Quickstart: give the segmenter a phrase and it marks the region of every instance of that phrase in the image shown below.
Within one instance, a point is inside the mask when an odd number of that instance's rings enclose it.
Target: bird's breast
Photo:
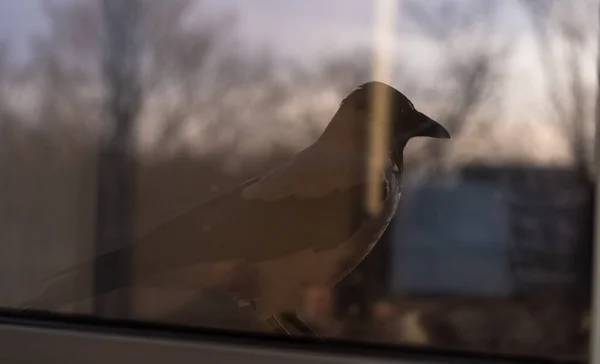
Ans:
[[[253,296],[246,299],[255,300],[257,310],[262,316],[267,317],[275,313],[296,308],[301,301],[303,293],[312,286],[333,286],[349,274],[369,253],[381,237],[395,213],[400,194],[395,188],[385,201],[384,207],[380,214],[365,220],[362,225],[350,240],[331,248],[322,250],[308,249],[271,260],[252,263],[258,283],[246,287],[259,288]],[[247,280],[247,276],[241,275],[238,279]]]

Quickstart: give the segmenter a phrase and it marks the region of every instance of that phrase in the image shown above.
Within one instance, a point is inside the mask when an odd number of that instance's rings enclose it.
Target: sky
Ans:
[[[374,37],[374,0],[306,0],[298,1],[276,0],[199,0],[203,17],[231,11],[236,15],[236,34],[248,44],[265,45],[275,52],[305,64],[338,51],[349,50],[372,45]],[[520,7],[518,0],[502,0],[498,14],[497,36],[510,39],[514,48],[509,68],[510,75],[509,90],[503,101],[509,103],[506,120],[534,119],[545,120],[545,110],[540,101],[545,95],[540,91],[544,81],[540,71],[538,53],[529,28],[529,22]],[[8,40],[17,59],[27,54],[27,42],[30,37],[48,30],[41,3],[52,1],[58,2],[79,0],[0,0],[0,40]],[[418,67],[436,62],[431,41],[421,33],[405,31],[411,26],[399,6],[394,39],[396,62]],[[586,70],[590,84],[594,86],[594,71],[595,53],[590,53]],[[474,3],[478,0],[454,0]],[[494,41],[493,35],[490,35],[490,42]],[[191,20],[196,15],[192,11]]]
[[[288,57],[301,64],[309,64],[335,52],[355,49],[359,47],[372,47],[374,40],[374,0],[314,0],[292,1],[270,0],[197,0],[201,5],[202,16],[218,15],[229,12],[236,13],[236,35],[242,38],[246,44],[268,47],[275,52]],[[0,40],[7,40],[12,47],[12,53],[18,60],[28,53],[28,38],[47,31],[47,24],[41,3],[50,2],[79,1],[77,0],[0,0]],[[517,0],[500,0],[499,23],[497,36],[513,38],[516,45],[514,70],[529,76],[536,72],[536,53],[533,47],[524,46],[519,43],[527,38],[527,21],[520,9]],[[415,69],[436,62],[435,55],[432,51],[435,47],[432,41],[418,32],[407,32],[402,30],[411,26],[399,5],[396,20],[396,32],[393,37],[395,62]],[[523,77],[516,77],[525,87],[531,83]],[[454,0],[468,2],[473,0]]]
[[[369,27],[371,6],[367,1],[345,0],[319,1],[312,0],[297,2],[270,0],[204,0],[203,11],[218,12],[234,10],[238,15],[239,27],[244,35],[259,43],[266,42],[281,50],[294,52],[308,49],[312,51],[334,40],[346,39],[346,43],[353,43],[357,37],[364,37],[361,31]],[[7,39],[22,52],[26,41],[31,35],[44,32],[47,28],[41,1],[65,1],[63,0],[0,0],[0,39]],[[354,34],[349,37],[340,37],[340,32],[349,31]]]
[[[202,4],[202,11],[216,14],[229,11],[236,13],[238,32],[249,42],[268,45],[281,53],[293,56],[311,57],[336,49],[347,49],[372,42],[374,1],[368,0],[330,0],[326,1],[316,0],[290,1],[270,0],[204,0],[198,2]],[[15,48],[15,52],[22,54],[26,47],[27,40],[33,35],[46,32],[47,26],[42,6],[43,2],[62,2],[68,0],[0,0],[0,39],[8,40]],[[523,26],[523,18],[513,0],[507,0],[502,7],[501,19],[507,29]],[[398,15],[398,25],[402,23],[402,14]]]
[[[293,54],[300,54],[329,51],[333,48],[346,48],[371,42],[373,38],[374,19],[374,0],[330,0],[324,1],[316,0],[294,1],[262,0],[206,0],[202,2],[209,8],[217,10],[225,10],[230,9],[236,11],[239,15],[240,26],[242,33],[252,39],[274,44],[277,48]],[[514,4],[514,0],[506,0],[503,5],[501,17],[508,28],[518,25],[524,20],[519,18],[519,12],[517,7],[507,5]],[[401,9],[398,5],[397,28],[402,28],[403,16]]]
[[[236,35],[249,44],[268,47],[275,52],[293,59],[301,64],[306,64],[337,51],[351,50],[363,46],[372,46],[374,38],[374,0],[314,0],[292,1],[270,0],[196,0],[204,16],[218,15],[228,11],[236,14]],[[12,53],[18,60],[27,54],[28,38],[47,31],[47,24],[41,4],[51,2],[81,1],[79,0],[0,0],[0,40],[8,41],[12,47]],[[537,65],[536,50],[527,38],[532,36],[528,31],[528,21],[521,10],[518,0],[504,0],[499,2],[497,37],[511,38],[515,48],[514,71],[523,72],[526,77],[515,77],[523,80],[536,72]],[[397,62],[416,67],[433,62],[432,42],[417,31],[407,32],[402,30],[410,26],[401,6],[398,6],[397,24],[393,42],[396,48]],[[469,3],[474,0],[455,0]],[[530,81],[523,81],[525,87]]]
[[[20,54],[23,52],[29,38],[33,35],[43,33],[47,28],[45,17],[39,0],[0,0],[0,40],[8,41],[12,46],[14,51]]]

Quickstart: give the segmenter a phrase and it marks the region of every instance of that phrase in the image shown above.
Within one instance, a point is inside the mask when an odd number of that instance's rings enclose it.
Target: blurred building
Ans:
[[[579,278],[577,265],[584,265],[586,261],[579,261],[581,248],[592,243],[589,235],[590,209],[591,203],[586,184],[572,168],[525,166],[520,165],[496,166],[471,165],[463,169],[462,176],[464,180],[483,181],[503,186],[504,193],[503,200],[508,209],[509,261],[516,292],[520,294],[544,289],[563,288],[576,284]]]
[[[396,291],[433,294],[490,295],[511,295],[544,287],[557,287],[573,284],[576,279],[576,265],[578,246],[587,243],[585,223],[589,199],[574,170],[567,168],[512,165],[493,166],[469,165],[461,170],[458,182],[435,181],[419,186],[407,194],[397,218],[398,229],[394,241],[393,287]]]
[[[435,295],[508,298],[545,289],[562,289],[576,284],[581,277],[578,273],[582,249],[591,243],[589,232],[590,199],[585,186],[572,169],[564,167],[545,167],[525,165],[495,165],[466,165],[453,180],[434,180],[418,186],[405,187],[397,216],[382,240],[364,262],[336,288],[336,311],[339,316],[368,318],[370,305],[381,299],[399,294],[425,296]]]
[[[393,258],[391,288],[394,293],[404,293],[418,295],[504,296],[511,295],[514,289],[510,268],[509,236],[510,211],[504,200],[503,186],[487,182],[471,180],[460,180],[456,182],[434,181],[406,190],[404,194],[404,200],[397,214],[392,254]]]

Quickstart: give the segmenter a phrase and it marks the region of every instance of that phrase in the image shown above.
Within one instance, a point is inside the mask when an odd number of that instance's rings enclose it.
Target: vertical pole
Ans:
[[[595,135],[595,145],[594,156],[596,191],[595,196],[594,240],[593,259],[592,299],[591,322],[589,345],[589,362],[593,364],[600,364],[600,251],[598,243],[600,239],[600,215],[597,210],[599,205],[599,189],[598,178],[600,170],[600,89],[600,30],[597,41],[599,46],[597,57],[597,83],[596,98],[595,121],[596,130]],[[600,6],[599,8],[598,18],[600,21]]]

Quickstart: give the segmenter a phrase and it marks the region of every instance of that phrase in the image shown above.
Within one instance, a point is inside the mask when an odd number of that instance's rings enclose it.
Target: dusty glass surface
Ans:
[[[595,177],[591,170],[595,100],[598,4],[594,1],[340,0],[321,1],[163,0],[8,0],[0,4],[0,308],[42,310],[240,330],[296,333],[292,312],[319,337],[501,353],[585,357],[587,349]],[[358,239],[366,250],[336,255],[337,249],[370,220],[366,207],[335,202],[335,198],[360,184],[352,196],[369,195],[362,165],[346,157],[382,151],[393,156],[408,126],[413,106],[447,129],[452,139],[431,139],[422,131],[406,145],[398,177],[402,193],[394,216],[381,238]],[[393,94],[389,116],[392,128],[376,143],[368,123],[377,118],[378,93],[361,94],[361,85],[374,80],[386,82],[411,100]],[[361,125],[360,141],[345,145],[341,121]],[[259,175],[266,182],[244,194],[236,187]],[[386,175],[387,193],[394,192],[391,175]],[[323,132],[335,115],[341,115],[336,125]],[[372,224],[382,232],[384,217]]]

